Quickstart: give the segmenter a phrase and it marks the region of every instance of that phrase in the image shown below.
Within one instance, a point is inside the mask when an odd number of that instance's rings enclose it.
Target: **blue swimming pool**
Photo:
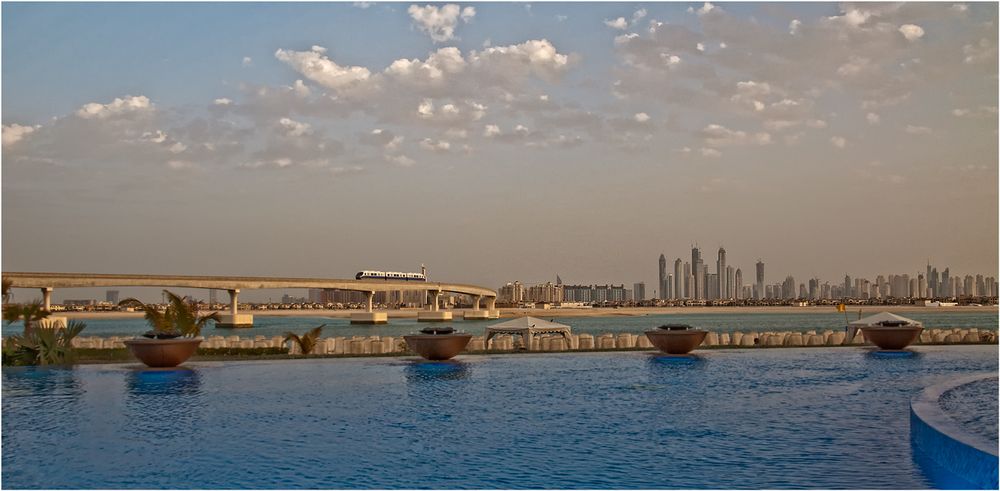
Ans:
[[[909,400],[925,386],[965,374],[997,369],[997,346],[920,346],[910,356],[883,356],[861,348],[708,351],[693,358],[668,358],[640,352],[466,356],[449,363],[430,363],[407,359],[336,359],[266,362],[191,363],[188,370],[150,372],[131,365],[84,366],[73,369],[3,369],[2,486],[8,488],[803,488],[931,488],[937,485],[914,459],[909,436]]]

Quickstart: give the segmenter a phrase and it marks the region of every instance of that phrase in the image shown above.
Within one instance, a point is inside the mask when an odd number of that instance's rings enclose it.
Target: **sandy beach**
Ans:
[[[759,307],[642,307],[616,308],[560,309],[501,309],[501,316],[505,318],[525,315],[551,317],[617,317],[676,314],[791,314],[837,312],[834,306],[793,307],[789,306],[763,306]],[[908,305],[900,306],[867,306],[859,307],[865,312],[872,313],[886,311],[899,313],[914,312],[969,312],[998,313],[998,306],[927,307]],[[361,310],[305,310],[256,310],[239,312],[262,317],[319,317],[348,318],[350,314]],[[76,319],[94,319],[139,318],[143,317],[143,312],[55,312],[53,315]],[[388,310],[389,318],[416,318],[418,309]],[[859,306],[848,307],[848,313],[857,313]],[[466,309],[454,309],[457,318]]]

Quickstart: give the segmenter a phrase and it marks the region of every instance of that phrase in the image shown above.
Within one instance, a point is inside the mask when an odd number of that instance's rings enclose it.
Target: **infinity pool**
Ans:
[[[709,351],[692,358],[669,358],[638,352],[467,356],[451,363],[430,363],[407,359],[335,359],[268,362],[191,363],[188,370],[152,372],[130,365],[85,366],[74,369],[4,369],[2,379],[2,485],[6,488],[925,488],[937,486],[914,459],[909,436],[909,401],[921,388],[966,373],[997,370],[997,346],[921,346],[908,356],[885,356],[866,349],[841,348]]]

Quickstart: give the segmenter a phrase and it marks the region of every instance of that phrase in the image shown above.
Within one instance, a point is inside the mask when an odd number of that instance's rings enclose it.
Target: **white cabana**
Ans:
[[[861,328],[868,327],[876,327],[881,326],[883,322],[895,323],[900,322],[907,323],[906,325],[922,327],[922,323],[918,321],[888,312],[883,312],[869,316],[850,322],[847,328],[847,341],[850,342]]]
[[[533,336],[543,334],[558,334],[563,336],[569,346],[571,330],[570,326],[527,316],[500,323],[487,327],[485,331],[485,341],[484,346],[488,349],[490,339],[499,334],[520,335],[524,343],[525,349],[530,350]]]

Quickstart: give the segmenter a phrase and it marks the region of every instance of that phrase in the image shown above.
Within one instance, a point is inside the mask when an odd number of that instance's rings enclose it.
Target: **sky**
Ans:
[[[647,295],[653,294],[659,254],[690,261],[690,247],[698,243],[712,271],[718,246],[748,279],[758,258],[765,262],[768,284],[792,274],[798,282],[921,272],[928,261],[955,274],[996,274],[998,263],[997,3],[836,4],[832,3],[214,3],[4,3],[2,7],[2,267],[4,271],[347,277],[362,269],[416,271],[426,263],[430,278],[496,287],[509,281],[584,283],[646,283]],[[56,292],[56,300],[87,292]]]

